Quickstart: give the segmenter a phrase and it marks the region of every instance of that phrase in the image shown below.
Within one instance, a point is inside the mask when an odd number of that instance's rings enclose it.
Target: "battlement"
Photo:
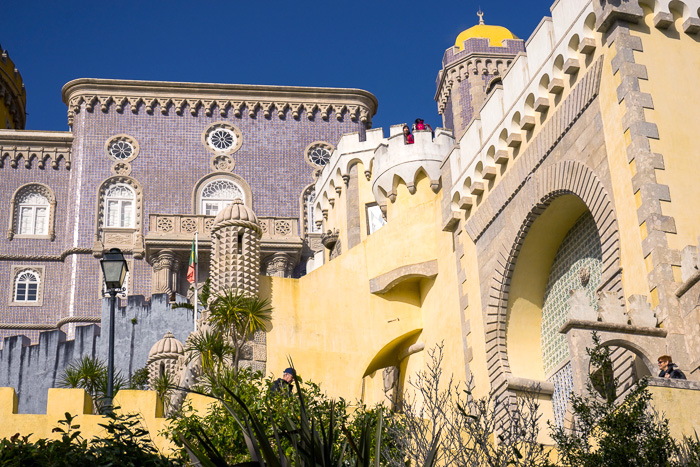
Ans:
[[[336,195],[341,192],[349,177],[350,168],[357,163],[363,163],[367,180],[372,180],[373,191],[378,204],[386,203],[386,199],[394,190],[394,177],[389,175],[392,167],[402,166],[395,174],[409,186],[414,186],[416,176],[422,168],[430,178],[435,190],[439,188],[440,171],[439,166],[455,142],[450,130],[437,128],[434,139],[430,131],[415,131],[415,145],[405,145],[402,130],[406,123],[390,126],[389,137],[385,138],[383,128],[378,128],[367,131],[365,140],[361,141],[358,133],[345,134],[341,138],[329,162],[324,168],[315,186],[316,198],[314,202],[316,209],[322,212],[332,209]]]
[[[93,413],[93,400],[83,389],[49,389],[45,414],[19,414],[17,410],[18,397],[14,388],[0,387],[0,439],[10,437],[17,433],[21,435],[32,435],[29,441],[35,441],[41,438],[60,439],[60,433],[53,433],[52,429],[57,426],[59,421],[65,419],[66,411],[75,417],[74,424],[80,425],[79,431],[84,438],[88,440],[96,436],[107,436],[106,430],[99,424],[106,424],[109,420],[104,416]],[[175,446],[160,434],[168,425],[168,421],[164,418],[163,403],[154,391],[121,390],[115,395],[114,404],[117,413],[130,414],[138,414],[144,427],[150,434],[151,438],[158,449],[166,455],[174,450]],[[196,394],[188,394],[187,399],[194,410],[203,416],[208,411],[208,407],[216,400]]]

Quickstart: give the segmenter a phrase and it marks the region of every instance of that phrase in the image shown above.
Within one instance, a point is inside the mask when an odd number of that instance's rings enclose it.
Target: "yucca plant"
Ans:
[[[235,350],[233,364],[234,373],[238,371],[242,348],[245,343],[252,338],[255,332],[269,330],[270,326],[272,310],[269,299],[252,296],[231,290],[226,290],[217,295],[210,305],[208,318],[209,322],[217,332],[229,337]]]
[[[310,415],[299,381],[295,379],[296,391],[300,409],[299,419],[286,416],[280,427],[274,420],[272,407],[267,408],[268,422],[272,429],[272,436],[268,435],[264,423],[260,419],[233,390],[227,387],[223,388],[245,416],[241,417],[233,405],[223,398],[219,398],[223,407],[230,413],[243,433],[251,460],[250,462],[231,464],[227,463],[225,453],[220,453],[202,429],[191,430],[189,435],[195,437],[196,443],[180,434],[179,436],[193,462],[204,467],[236,467],[261,466],[275,467],[304,466],[339,467],[344,466],[367,467],[380,465],[382,448],[383,416],[380,410],[376,428],[372,428],[372,420],[364,420],[359,436],[356,440],[344,424],[339,431],[335,418],[335,402],[330,403],[328,418]],[[439,433],[423,466],[430,467],[434,466],[439,442]],[[283,446],[283,439],[287,439],[291,447],[290,454],[286,453]],[[342,446],[340,450],[333,449],[344,437]]]
[[[97,358],[85,356],[81,359],[73,363],[64,370],[59,378],[59,387],[70,388],[82,388],[90,395],[93,401],[93,407],[96,412],[100,412],[102,408],[107,390],[107,366]],[[128,383],[118,370],[114,373],[113,385],[114,395]]]
[[[227,360],[231,361],[234,357],[236,350],[221,334],[209,331],[204,331],[191,334],[186,343],[185,349],[185,353],[188,363],[196,358],[200,357],[204,374],[209,375],[220,372],[222,368]]]

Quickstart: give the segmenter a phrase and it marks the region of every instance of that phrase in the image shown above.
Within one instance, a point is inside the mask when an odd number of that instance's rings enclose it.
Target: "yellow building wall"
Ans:
[[[700,229],[700,184],[698,180],[698,162],[700,158],[700,148],[697,138],[700,133],[700,121],[697,117],[697,105],[700,101],[700,90],[697,85],[696,74],[683,70],[700,70],[700,46],[696,37],[683,32],[683,20],[677,11],[672,11],[676,24],[663,31],[653,26],[653,15],[650,10],[645,10],[645,24],[630,27],[631,33],[642,38],[643,52],[635,52],[635,62],[646,66],[649,80],[640,80],[640,91],[652,94],[654,110],[646,109],[646,119],[658,126],[659,140],[651,140],[652,152],[663,154],[665,169],[655,171],[658,183],[668,185],[670,189],[671,202],[661,202],[663,214],[675,218],[677,233],[667,235],[669,247],[680,250],[689,245],[696,245]]]
[[[458,310],[456,276],[451,234],[442,231],[440,227],[440,198],[432,192],[428,178],[419,177],[416,193],[412,196],[402,184],[398,189],[396,202],[389,206],[389,223],[340,256],[299,279],[271,278],[270,292],[274,309],[273,328],[267,337],[268,351],[268,369],[275,375],[280,375],[291,357],[301,377],[321,383],[323,390],[333,397],[343,397],[351,401],[366,396],[365,402],[377,402],[382,399],[383,389],[381,371],[366,373],[376,356],[380,362],[389,363],[402,348],[387,345],[396,339],[422,329],[418,342],[425,342],[427,349],[444,340],[446,357],[442,370],[464,380],[464,365],[461,322],[454,310]],[[400,267],[437,259],[438,273],[435,279],[406,280],[384,294],[371,294],[369,284],[371,279]],[[424,351],[407,358],[405,363],[408,374],[423,366]],[[365,195],[360,195],[360,210],[364,211]],[[388,355],[380,354],[383,348]],[[364,184],[360,181],[361,193]]]
[[[78,426],[82,437],[88,440],[97,436],[107,437],[105,429],[98,425],[108,423],[108,419],[101,415],[93,414],[93,405],[90,396],[82,389],[49,389],[46,414],[17,414],[17,397],[14,388],[0,388],[0,439],[10,437],[18,433],[23,436],[31,435],[30,442],[43,438],[52,439],[61,439],[61,434],[52,432],[53,428],[59,426],[59,421],[65,419],[66,411],[76,417],[72,423]],[[160,434],[169,425],[163,414],[163,406],[155,391],[120,390],[115,396],[114,406],[120,408],[115,412],[119,413],[139,415],[144,428],[148,431],[156,448],[165,455],[169,455],[176,447]],[[187,398],[194,410],[203,416],[207,413],[209,405],[217,401],[197,394],[188,394]]]

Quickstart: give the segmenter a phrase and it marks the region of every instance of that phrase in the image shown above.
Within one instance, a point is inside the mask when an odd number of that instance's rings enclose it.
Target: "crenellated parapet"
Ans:
[[[21,74],[10,57],[7,50],[3,50],[0,44],[0,116],[4,117],[0,123],[0,128],[6,128],[8,122],[10,128],[17,129],[21,129],[25,128],[26,118],[26,91]]]
[[[431,131],[416,131],[414,135],[415,143],[406,145],[402,131],[405,124],[391,126],[389,138],[384,138],[383,130],[379,128],[367,131],[365,140],[361,141],[357,133],[343,135],[329,162],[324,168],[315,186],[315,209],[323,213],[325,218],[334,205],[336,197],[340,195],[349,182],[351,167],[360,162],[363,166],[366,179],[372,182],[372,189],[375,199],[379,205],[385,205],[388,200],[395,201],[397,185],[403,181],[411,194],[415,193],[415,182],[421,172],[425,173],[431,181],[431,186],[436,193],[440,186],[440,165],[454,144],[454,139],[450,130],[437,128],[434,139]]]
[[[62,89],[63,100],[68,107],[68,124],[73,125],[74,118],[81,111],[92,112],[96,110],[107,113],[112,110],[121,113],[128,109],[135,114],[142,112],[149,114],[156,112],[166,115],[172,112],[180,116],[187,112],[194,116],[203,114],[209,117],[217,113],[222,117],[232,116],[238,118],[246,114],[251,117],[262,117],[269,119],[275,116],[280,119],[288,118],[299,119],[304,115],[310,120],[314,118],[360,121],[371,128],[371,120],[377,110],[377,98],[369,92],[357,89],[248,85],[119,80],[89,79],[77,79],[66,84]]]
[[[43,170],[49,162],[53,169],[59,168],[62,159],[66,169],[70,169],[71,163],[71,150],[74,137],[72,133],[68,132],[0,130],[0,168],[4,168],[7,162],[12,169],[20,167],[20,161],[23,161],[21,165],[25,168],[30,169],[35,166]]]
[[[396,199],[398,183],[404,183],[410,193],[414,194],[416,190],[416,180],[422,172],[429,178],[431,188],[436,194],[440,187],[440,168],[443,160],[454,144],[454,139],[450,130],[438,128],[434,140],[430,130],[416,131],[414,135],[415,144],[405,144],[402,132],[392,135],[386,142],[381,144],[375,151],[374,164],[374,175],[372,186],[374,196],[380,206],[386,203],[387,198],[393,203]]]
[[[361,141],[359,133],[344,134],[339,141],[329,161],[324,167],[315,185],[316,198],[314,204],[316,210],[325,214],[334,206],[335,199],[349,180],[351,167],[359,162],[363,165],[365,177],[370,180],[372,176],[372,165],[376,148],[385,141],[382,127],[366,131],[366,139]]]

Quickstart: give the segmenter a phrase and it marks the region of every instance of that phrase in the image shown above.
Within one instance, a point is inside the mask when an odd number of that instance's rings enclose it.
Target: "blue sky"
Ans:
[[[420,116],[435,127],[442,125],[434,100],[435,80],[443,53],[461,31],[477,23],[476,11],[482,7],[486,23],[505,26],[519,37],[527,39],[543,16],[549,15],[550,1],[431,1],[375,2],[342,0],[241,2],[237,1],[66,1],[3,1],[0,41],[21,72],[28,92],[27,130],[67,130],[66,108],[61,99],[60,88],[70,80],[83,77],[254,84],[343,87],[361,88],[376,94],[380,107],[372,125],[376,127],[411,121]]]

